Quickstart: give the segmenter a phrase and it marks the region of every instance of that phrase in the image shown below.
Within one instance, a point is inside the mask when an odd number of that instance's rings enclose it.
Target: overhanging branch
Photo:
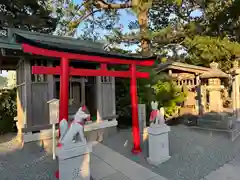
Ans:
[[[122,9],[131,8],[132,6],[131,2],[127,3],[121,4],[108,3],[102,0],[96,0],[94,4],[98,9]]]

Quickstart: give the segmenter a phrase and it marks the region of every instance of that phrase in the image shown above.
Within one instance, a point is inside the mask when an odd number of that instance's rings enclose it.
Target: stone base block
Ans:
[[[90,152],[92,151],[92,147],[91,144],[75,143],[71,146],[58,148],[57,149],[56,153],[58,157],[59,167],[59,179],[62,180],[66,180],[70,179],[77,180],[90,180]]]
[[[168,157],[164,157],[157,160],[155,159],[154,159],[149,158],[151,157],[147,158],[148,163],[153,165],[158,166],[158,165],[167,161],[172,157],[170,156],[166,156]]]
[[[157,165],[163,162],[164,162],[170,158],[169,153],[169,147],[168,132],[170,131],[170,127],[164,124],[165,125],[153,125],[153,126],[148,128],[149,140],[149,144],[148,142],[149,148],[149,155],[148,162],[154,165]]]
[[[46,130],[41,130],[41,131],[37,133],[27,132],[29,133],[24,133],[22,134],[23,138],[23,140],[26,144],[26,142],[30,142],[40,140],[51,139],[52,137],[52,129],[48,129]],[[56,134],[57,136],[57,133]]]
[[[85,133],[85,135],[88,141],[99,141],[99,142],[103,141],[103,139],[108,137],[116,133],[117,131],[117,127],[116,127],[118,123],[117,121],[104,121],[98,124],[97,123],[86,125],[84,129]],[[27,133],[19,133],[19,140],[23,142],[24,143],[36,141],[47,141],[50,139],[52,139],[52,129],[48,129],[46,130],[41,130],[40,132],[36,133],[29,132]],[[56,137],[58,134],[58,130],[56,130],[55,135]]]

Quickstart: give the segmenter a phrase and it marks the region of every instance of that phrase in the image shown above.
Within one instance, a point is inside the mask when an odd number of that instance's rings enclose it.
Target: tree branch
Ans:
[[[102,9],[99,9],[95,10],[91,12],[90,12],[86,15],[81,18],[76,20],[76,21],[71,22],[71,24],[74,24],[75,29],[74,27],[71,31],[69,31],[68,35],[70,35],[74,33],[81,22],[88,18],[90,16],[97,12],[100,12],[101,10]]]
[[[108,3],[102,0],[95,0],[97,1],[93,4],[99,9],[122,9],[131,8],[132,6],[131,2],[123,4],[120,4]]]

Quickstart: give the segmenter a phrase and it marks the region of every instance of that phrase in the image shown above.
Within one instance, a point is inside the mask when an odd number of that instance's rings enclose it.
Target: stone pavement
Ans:
[[[142,155],[136,156],[132,156],[131,152],[132,144],[131,130],[121,130],[118,134],[107,139],[102,143],[106,146],[95,146],[95,151],[93,147],[91,167],[93,177],[108,180],[119,180],[116,178],[134,179],[134,175],[141,174],[143,171],[145,179],[153,177],[158,174],[160,180],[164,179],[173,180],[216,180],[214,176],[218,176],[218,180],[227,180],[229,173],[232,180],[235,176],[239,180],[235,175],[240,171],[240,158],[238,155],[240,151],[240,138],[232,142],[222,134],[216,135],[206,131],[200,132],[181,126],[171,126],[172,130],[169,136],[170,142],[170,160],[158,166],[152,166],[147,163],[145,158],[147,154],[147,144],[144,143]],[[27,143],[23,148],[19,147],[13,136],[0,137],[0,180],[55,180],[54,173],[57,168],[56,161],[52,161],[52,155],[43,149],[41,143]],[[130,163],[130,166],[121,166],[121,161],[126,161]],[[141,169],[141,172],[133,168],[133,164]],[[115,152],[120,152],[121,156]],[[102,169],[98,169],[95,167],[101,167]],[[152,176],[152,170],[155,174]],[[142,167],[148,168],[144,170]],[[128,172],[129,169],[133,171]]]
[[[94,180],[167,180],[167,179],[138,164],[121,155],[118,153],[99,143],[94,142],[93,145],[93,150],[91,158],[91,174]]]
[[[220,167],[220,168],[212,172],[208,175],[201,179],[202,180],[238,180],[240,179],[239,175],[240,169],[240,157],[238,154],[238,156],[233,159],[235,160],[233,160],[228,163],[224,164],[224,166]]]
[[[132,134],[130,129],[122,130],[116,135],[104,141],[103,144],[116,151],[128,158],[136,162],[158,174],[170,180],[199,180],[201,179],[222,166],[235,158],[240,152],[240,137],[233,142],[231,142],[223,133],[215,134],[208,131],[197,131],[193,129],[187,127],[183,125],[176,126],[172,126],[169,136],[170,150],[170,154],[171,158],[166,162],[158,166],[152,166],[148,164],[145,158],[148,153],[147,143],[145,142],[143,146],[143,154],[139,156],[135,157],[131,155],[132,141]]]
[[[0,138],[0,180],[56,180],[54,173],[57,168],[57,162],[52,160],[52,155],[48,148],[51,147],[51,141],[49,141],[49,144],[45,144],[45,148],[42,148],[42,145],[38,143],[26,143],[22,149],[19,144],[13,135],[11,136],[5,136]],[[90,161],[91,175],[94,180],[167,180],[167,179],[136,163],[103,145],[95,142],[93,145],[93,151],[91,154],[91,163]]]

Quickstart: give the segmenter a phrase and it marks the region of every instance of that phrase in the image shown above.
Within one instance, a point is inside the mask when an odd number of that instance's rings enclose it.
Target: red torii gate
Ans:
[[[60,109],[59,122],[63,119],[68,119],[68,103],[69,93],[68,89],[69,83],[69,76],[106,76],[127,78],[131,78],[130,90],[131,90],[132,117],[132,129],[134,145],[132,151],[135,155],[136,154],[141,152],[140,141],[140,135],[138,117],[138,113],[137,82],[137,78],[149,78],[149,73],[145,72],[139,72],[136,70],[136,66],[153,66],[156,57],[144,58],[136,60],[130,56],[125,59],[121,58],[95,55],[81,54],[56,50],[51,50],[54,48],[44,48],[36,46],[35,42],[33,46],[31,43],[22,42],[22,47],[24,52],[49,57],[60,58],[61,62],[59,67],[32,66],[32,74],[45,74],[60,75]],[[69,60],[76,60],[92,62],[97,62],[101,64],[100,69],[88,69],[74,68],[69,66]],[[130,66],[130,70],[126,71],[107,70],[107,64],[124,64]]]

